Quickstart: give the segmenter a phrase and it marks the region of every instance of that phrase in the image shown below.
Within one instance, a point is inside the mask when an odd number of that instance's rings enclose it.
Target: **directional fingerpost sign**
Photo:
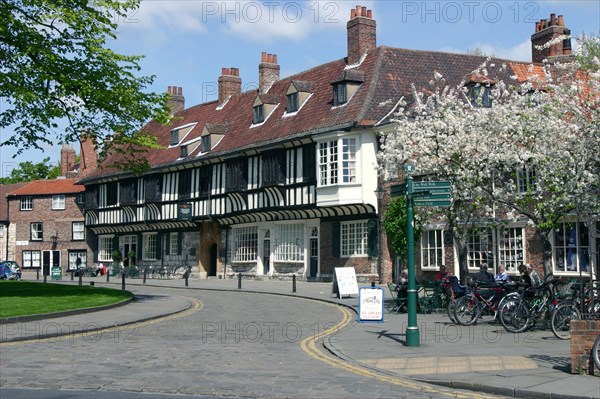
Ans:
[[[413,192],[412,196],[414,200],[414,205],[417,206],[429,207],[434,206],[450,206],[452,198],[451,194],[452,190],[452,186],[450,181],[422,181],[420,182],[413,182]]]

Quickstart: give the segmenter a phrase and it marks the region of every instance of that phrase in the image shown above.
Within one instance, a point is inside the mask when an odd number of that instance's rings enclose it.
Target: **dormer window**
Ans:
[[[211,150],[211,144],[210,135],[207,135],[202,137],[202,147],[201,151],[203,152],[207,152]]]
[[[492,107],[491,90],[492,89],[491,85],[471,84],[469,87],[469,99],[473,107],[481,107],[490,108]]]
[[[333,106],[339,106],[348,103],[352,97],[358,90],[364,80],[364,74],[362,71],[354,69],[347,70],[344,70],[340,77],[332,83],[333,89]]]
[[[334,92],[334,105],[341,105],[346,103],[347,101],[347,89],[346,82],[339,82],[333,85]]]
[[[180,147],[180,158],[184,158],[188,156],[188,146],[186,145],[184,145]]]
[[[264,114],[263,105],[253,106],[253,124],[256,124],[264,122]]]
[[[299,107],[299,103],[298,98],[299,96],[297,91],[296,93],[292,93],[287,95],[287,104],[286,109],[288,113],[290,113],[298,111]]]
[[[170,141],[170,146],[174,146],[178,145],[181,141],[185,139],[185,138],[195,126],[197,122],[193,122],[185,125],[174,128],[171,130]]]

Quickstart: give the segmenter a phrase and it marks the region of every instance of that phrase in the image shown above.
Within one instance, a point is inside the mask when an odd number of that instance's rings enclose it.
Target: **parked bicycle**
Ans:
[[[514,285],[502,283],[479,285],[473,283],[472,287],[472,292],[460,298],[456,303],[454,309],[454,314],[458,323],[462,325],[471,325],[475,324],[480,320],[485,321],[484,316],[493,316],[492,320],[496,319],[498,314],[498,310],[504,301],[518,294],[509,292]]]
[[[444,278],[442,284],[442,288],[446,293],[447,302],[446,307],[446,311],[449,318],[454,324],[460,324],[456,318],[455,313],[455,308],[457,300],[465,295],[468,291],[468,286],[460,284],[458,278],[455,276],[448,276]]]
[[[591,355],[595,365],[596,369],[596,370],[600,370],[600,334],[596,339],[592,348],[592,352]]]
[[[556,279],[549,282],[544,282],[538,286],[525,288],[522,294],[507,299],[498,309],[500,322],[507,331],[515,333],[520,333],[534,326],[537,320],[544,320],[552,315],[554,308],[559,302],[554,293],[554,287],[562,283]]]

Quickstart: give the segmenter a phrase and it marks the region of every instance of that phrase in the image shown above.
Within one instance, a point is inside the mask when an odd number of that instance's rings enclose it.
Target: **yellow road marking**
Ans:
[[[437,393],[457,398],[494,398],[490,394],[463,392],[455,391],[450,389],[412,381],[390,376],[376,372],[368,368],[358,365],[349,363],[337,357],[327,353],[318,347],[316,343],[320,340],[347,326],[354,316],[347,308],[332,304],[327,305],[337,308],[342,314],[342,320],[335,326],[316,335],[307,337],[301,341],[300,346],[303,351],[313,358],[326,363],[334,367],[348,371],[355,374],[400,386],[430,393]]]
[[[155,318],[150,320],[121,325],[117,325],[100,329],[80,332],[76,333],[69,333],[62,335],[44,338],[38,338],[34,337],[29,339],[25,339],[20,341],[8,342],[0,342],[0,347],[5,346],[12,346],[22,344],[38,343],[51,342],[55,342],[66,339],[72,339],[82,337],[86,337],[94,333],[94,335],[114,332],[116,330],[124,328],[132,329],[151,325],[156,323],[178,319],[192,314],[202,309],[205,305],[199,300],[194,298],[186,297],[191,303],[189,307],[182,311],[162,317]]]

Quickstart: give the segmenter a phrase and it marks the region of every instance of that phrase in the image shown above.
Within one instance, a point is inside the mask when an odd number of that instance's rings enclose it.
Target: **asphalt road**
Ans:
[[[179,315],[106,331],[26,342],[3,344],[0,348],[0,398],[143,398],[152,399],[174,395],[188,395],[199,398],[225,397],[266,398],[405,398],[491,397],[489,395],[434,386],[375,372],[342,361],[324,350],[321,342],[327,337],[335,343],[335,333],[348,324],[353,315],[347,310],[336,305],[306,299],[242,292],[225,292],[189,290],[184,294],[192,299],[193,307]],[[133,292],[181,295],[181,291],[165,288],[136,287]]]

